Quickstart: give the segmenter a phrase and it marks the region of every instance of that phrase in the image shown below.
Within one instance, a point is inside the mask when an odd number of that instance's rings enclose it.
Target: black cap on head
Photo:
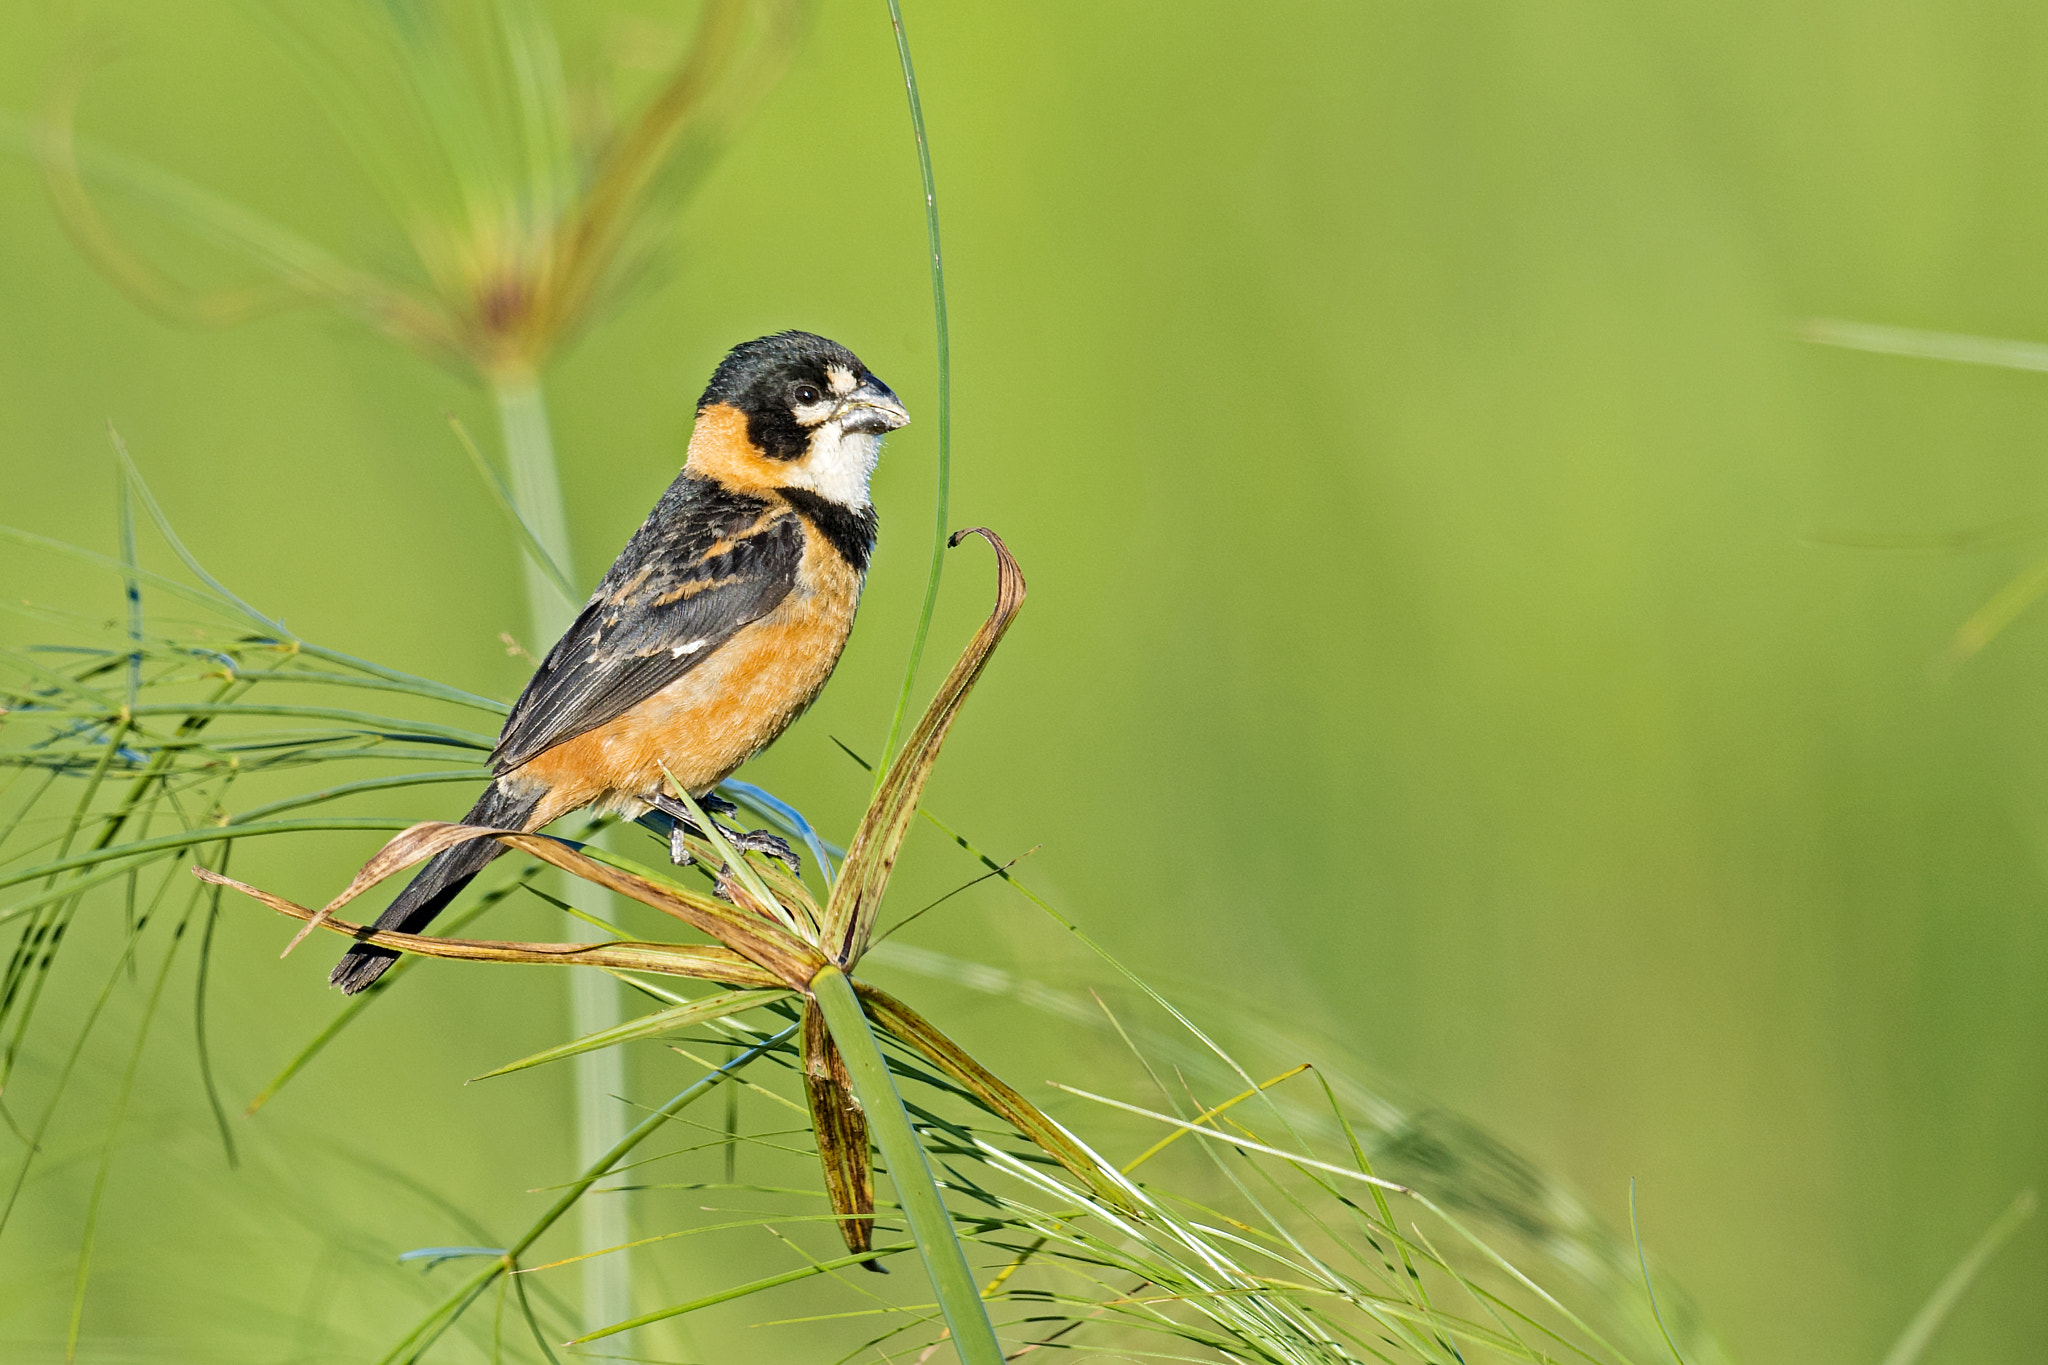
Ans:
[[[808,332],[788,331],[746,342],[732,349],[717,367],[699,402],[699,411],[714,404],[727,404],[748,415],[750,439],[772,458],[795,459],[803,453],[808,436],[792,414],[793,394],[799,385],[811,385],[821,393],[830,391],[828,371],[836,368],[850,373],[857,383],[873,378],[858,357],[840,344]]]

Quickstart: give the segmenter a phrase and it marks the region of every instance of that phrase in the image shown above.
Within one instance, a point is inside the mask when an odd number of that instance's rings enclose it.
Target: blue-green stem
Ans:
[[[886,743],[875,769],[877,789],[887,771],[907,712],[935,607],[942,574],[948,531],[950,467],[950,362],[949,331],[934,176],[917,83],[899,0],[887,0],[906,89],[924,196],[934,304],[937,371],[937,481],[932,552],[924,598]]]
[[[519,370],[493,377],[492,383],[506,455],[507,479],[514,507],[534,543],[555,566],[574,572],[561,484],[544,394],[536,375]],[[619,1048],[581,1054],[573,1060],[579,1159],[590,1164],[619,1141],[625,1127],[623,1055]],[[532,648],[539,657],[572,625],[577,607],[546,567],[531,554],[522,555]],[[629,1253],[618,1252],[583,1262],[583,1302],[586,1328],[620,1321],[630,1313],[631,1271]],[[623,1018],[617,982],[600,972],[567,972],[573,1036],[587,1036],[618,1025]],[[587,1253],[630,1241],[628,1195],[585,1202],[580,1211],[580,1250]],[[582,880],[562,874],[564,899],[599,922],[611,918],[610,894]],[[583,941],[595,940],[599,933],[581,921],[571,920],[571,935]]]
[[[1004,1357],[951,1218],[888,1067],[851,983],[837,968],[827,967],[811,982],[815,1001],[843,1058],[924,1263],[960,1360],[966,1365],[1002,1365]]]

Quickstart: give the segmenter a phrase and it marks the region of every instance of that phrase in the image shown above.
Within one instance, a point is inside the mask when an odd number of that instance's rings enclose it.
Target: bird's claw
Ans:
[[[685,804],[663,793],[648,798],[648,804],[670,817],[670,852],[672,863],[680,867],[692,865],[694,859],[687,846],[687,835],[694,834],[710,839],[710,833],[699,828],[697,821]],[[801,860],[786,840],[765,830],[743,832],[719,826],[718,830],[740,851],[762,853],[783,862],[793,876],[801,876]],[[707,817],[734,813],[739,809],[735,804],[713,794],[708,794],[697,802]]]
[[[801,877],[801,859],[786,840],[765,830],[756,830],[744,833],[728,832],[728,836],[736,849],[746,852],[758,852],[774,858],[783,863],[793,876]]]

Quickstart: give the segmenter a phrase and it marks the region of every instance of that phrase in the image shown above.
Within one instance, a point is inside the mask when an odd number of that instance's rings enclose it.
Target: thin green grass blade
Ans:
[[[1629,1205],[1630,1227],[1643,1285],[1654,1319],[1665,1344],[1676,1365],[1686,1364],[1665,1322],[1657,1300],[1640,1231],[1637,1214],[1635,1181],[1631,1179],[1629,1189]]]
[[[0,876],[0,888],[13,885],[61,872],[97,866],[109,861],[234,839],[292,833],[342,831],[401,831],[414,823],[385,817],[311,817],[294,820],[259,822],[246,825],[202,826],[166,835],[110,846],[40,864],[35,867]],[[7,908],[11,911],[30,904],[25,900]]]
[[[1103,1105],[1185,1130],[1192,1134],[1355,1180],[1390,1191],[1415,1197],[1416,1191],[1407,1186],[1364,1173],[1272,1147],[1256,1141],[1057,1082],[1051,1082],[1056,1088]]]
[[[746,890],[764,910],[773,915],[793,934],[800,931],[790,911],[765,885],[758,872],[732,844],[721,827],[709,817],[693,796],[663,767],[663,774],[667,779],[672,792],[687,808],[709,841]]]
[[[1816,344],[1898,356],[2048,373],[2048,345],[2037,343],[1817,317],[1799,325],[1795,334],[1802,340]]]
[[[859,1265],[866,1262],[918,1249],[917,1243],[899,1243],[820,1262],[756,1280],[740,1286],[614,1324],[576,1338],[565,1344],[571,1346],[581,1345],[633,1329],[806,1279]]]
[[[479,1081],[633,1040],[653,1037],[695,1024],[713,1021],[792,996],[794,992],[778,989],[742,989],[699,998],[684,1005],[651,1014],[553,1047],[472,1078]]]
[[[194,1038],[202,1088],[221,1140],[225,1157],[230,1170],[240,1167],[237,1147],[215,1074],[208,1027],[208,993],[212,975],[214,935],[220,916],[221,887],[213,886],[206,898],[205,922],[200,937],[198,967],[195,976],[193,1011]],[[224,872],[233,849],[232,843],[222,846],[218,869]]]
[[[196,605],[220,612],[231,618],[246,617],[247,613],[225,599],[148,570],[138,568],[131,571],[118,557],[105,555],[15,527],[0,525],[0,538],[26,546],[50,551],[101,567],[124,577],[132,576],[149,585]]]
[[[2048,554],[2036,558],[2005,584],[1958,628],[1934,666],[1936,675],[1951,673],[1977,655],[2048,591]]]
[[[118,430],[109,422],[108,433],[124,476],[125,483],[141,502],[160,534],[186,568],[208,588],[255,623],[285,638],[290,638],[290,632],[282,623],[269,618],[227,588],[209,573],[178,536],[148,486]]]
[[[492,775],[488,768],[479,766],[439,772],[418,772],[338,784],[246,809],[237,813],[234,819],[237,823],[254,823],[284,812],[328,803],[350,796],[368,792],[404,789],[426,785],[473,783],[487,779]]]
[[[512,495],[459,419],[451,414],[447,418],[449,426],[470,460],[474,470],[532,561],[554,586],[564,600],[573,603],[581,596],[553,554],[526,521]]]
[[[509,1277],[515,1290],[522,1316],[536,1345],[550,1365],[560,1365],[560,1361],[547,1341],[533,1310],[527,1294],[525,1280],[520,1277]]]
[[[253,1116],[368,1008],[389,992],[395,983],[424,960],[420,955],[406,954],[388,968],[371,989],[350,998],[337,1013],[263,1088],[242,1112],[245,1118]],[[437,932],[451,937],[529,883],[539,870],[538,864],[525,870],[507,884],[492,889],[458,912],[443,917],[437,924]]]
[[[476,695],[433,680],[357,658],[348,654],[301,640],[292,640],[293,652],[358,670],[370,676],[399,684],[421,696],[444,700],[505,715],[511,707],[505,702]]]
[[[515,1266],[519,1257],[573,1208],[594,1183],[605,1176],[635,1148],[684,1109],[792,1037],[797,1030],[791,1026],[753,1046],[723,1066],[714,1069],[651,1113],[590,1165],[507,1251],[504,1258],[455,1290],[376,1363],[391,1365],[417,1360],[497,1278]]]
[[[2017,1230],[2035,1213],[2038,1201],[2034,1190],[2022,1191],[1940,1283],[1884,1358],[1883,1365],[1915,1365],[1951,1312],[1980,1273]]]
[[[940,586],[948,535],[950,468],[950,340],[934,174],[914,66],[898,0],[886,0],[906,90],[924,198],[933,293],[937,374],[937,459],[933,543],[925,593],[878,772],[886,772],[908,710]]]
[[[615,1252],[725,1231],[772,1226],[781,1223],[823,1223],[839,1221],[836,1213],[809,1214],[765,1213],[743,1219],[702,1225],[636,1239],[621,1245],[575,1255],[537,1265],[519,1267],[519,1276],[530,1276]],[[696,1189],[743,1188],[752,1191],[765,1191],[772,1187],[735,1187],[698,1184],[687,1187]],[[817,1196],[817,1190],[792,1188],[778,1192]],[[645,1186],[640,1188],[686,1188],[685,1186]],[[774,1150],[795,1152],[799,1149],[778,1147]],[[683,1149],[687,1151],[702,1150],[701,1146]],[[727,1094],[733,1093],[738,1087],[727,1087]],[[808,1129],[793,1129],[792,1133],[808,1132]],[[657,1157],[646,1159],[652,1161],[664,1159]]]
[[[1417,1299],[1425,1312],[1434,1312],[1427,1290],[1410,1256],[1406,1239],[1400,1235],[1384,1190],[1374,1186],[1372,1193],[1375,1206],[1383,1226],[1392,1232],[1392,1239],[1400,1264],[1404,1284],[1412,1287]],[[1355,1164],[1361,1172],[1370,1175],[1373,1171],[1365,1150],[1327,1077],[1319,1069],[1315,1074],[1327,1102],[1346,1139]]]
[[[111,1173],[119,1133],[129,1105],[150,1031],[195,905],[200,897],[196,892],[188,900],[184,920],[168,938],[160,967],[145,1003],[116,1096],[88,1200],[66,1332],[65,1359],[68,1364],[77,1355],[102,1202]]]
[[[123,580],[129,638],[131,646],[126,679],[126,702],[131,709],[136,704],[141,685],[142,667],[143,610],[140,584],[134,573],[139,564],[136,544],[132,488],[125,474],[118,481],[118,533],[122,561],[126,570]]]

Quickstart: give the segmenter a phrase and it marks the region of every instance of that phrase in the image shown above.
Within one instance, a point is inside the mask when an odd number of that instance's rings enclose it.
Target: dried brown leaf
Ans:
[[[990,543],[997,558],[998,580],[995,608],[965,649],[881,783],[851,843],[826,910],[826,946],[836,964],[849,969],[866,950],[888,880],[928,778],[955,717],[1023,603],[1027,589],[1021,570],[1001,539],[989,528],[973,528],[954,533],[949,543],[956,546],[967,535],[979,535]]]
[[[850,1252],[872,1251],[874,1196],[872,1163],[867,1118],[854,1092],[847,1068],[815,1001],[805,1001],[801,1037],[802,1071],[827,1193],[835,1211],[842,1215],[839,1228]]]
[[[1090,1153],[1046,1115],[910,1007],[884,991],[857,980],[853,984],[872,1018],[891,1034],[926,1057],[1102,1197],[1119,1206],[1128,1206],[1127,1196]]]
[[[378,930],[329,915],[321,923],[322,928],[354,939],[420,955],[465,960],[596,966],[705,980],[741,987],[773,987],[787,985],[780,978],[728,949],[710,945],[666,944],[623,940],[598,944],[455,939]],[[292,918],[311,922],[319,912],[196,865],[191,871],[202,880],[237,890]]]
[[[442,822],[422,822],[398,834],[356,874],[347,888],[312,918],[310,929],[381,881],[452,846],[476,838],[492,838],[579,877],[663,911],[710,936],[775,975],[777,983],[802,991],[826,960],[817,950],[760,914],[746,911],[665,880],[646,875],[606,853],[596,857],[550,836]]]

